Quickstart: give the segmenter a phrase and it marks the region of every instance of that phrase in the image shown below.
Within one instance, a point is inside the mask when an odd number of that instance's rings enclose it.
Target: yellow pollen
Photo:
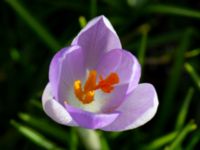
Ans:
[[[74,83],[74,91],[77,98],[81,100],[84,94],[81,88],[81,81],[80,80],[76,80]]]
[[[104,80],[103,77],[101,75],[99,76],[100,80],[98,84],[96,84],[97,72],[95,70],[91,70],[89,73],[88,78],[86,81],[84,88],[83,90],[82,88],[82,84],[80,80],[78,80],[74,81],[74,93],[78,99],[79,100],[84,104],[88,104],[92,102],[94,99],[95,94],[95,90],[101,89],[103,92],[107,93],[111,93],[113,91],[114,87],[115,84],[119,83],[119,78],[117,73],[110,73]]]

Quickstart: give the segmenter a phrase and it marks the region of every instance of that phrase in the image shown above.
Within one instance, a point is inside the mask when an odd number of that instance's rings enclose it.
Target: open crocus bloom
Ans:
[[[91,129],[99,129],[107,131],[121,131],[135,128],[144,124],[154,116],[157,110],[158,104],[157,94],[152,84],[146,83],[139,84],[141,69],[137,59],[129,52],[122,49],[120,41],[115,31],[107,18],[103,16],[99,16],[90,21],[81,31],[73,41],[71,46],[61,49],[53,58],[50,65],[49,76],[49,81],[43,93],[42,100],[44,110],[48,116],[58,123],[69,126],[78,126]]]

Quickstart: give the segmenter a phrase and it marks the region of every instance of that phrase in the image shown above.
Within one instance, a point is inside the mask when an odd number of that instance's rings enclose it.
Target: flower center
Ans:
[[[99,79],[100,79],[98,83],[96,83],[97,76],[97,72],[95,70],[91,70],[90,72],[89,70],[89,74],[83,89],[82,88],[82,84],[80,80],[75,80],[74,83],[74,93],[78,99],[80,101],[84,104],[88,104],[92,102],[94,100],[95,90],[101,89],[104,93],[111,93],[113,91],[114,87],[115,84],[119,83],[119,78],[117,73],[111,73],[104,79],[100,74]]]

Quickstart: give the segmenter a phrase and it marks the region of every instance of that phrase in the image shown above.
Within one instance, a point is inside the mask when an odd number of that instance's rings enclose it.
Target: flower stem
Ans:
[[[100,138],[98,134],[93,130],[85,129],[81,128],[77,128],[79,129],[77,130],[80,137],[82,141],[85,146],[86,149],[89,150],[99,150],[101,149]]]

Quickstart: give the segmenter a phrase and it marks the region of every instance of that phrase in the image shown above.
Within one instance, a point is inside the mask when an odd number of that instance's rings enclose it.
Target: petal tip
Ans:
[[[144,84],[139,84],[137,88],[129,95],[124,103],[120,106],[119,111],[121,111],[121,116],[118,117],[115,122],[114,122],[110,125],[104,128],[103,129],[103,130],[108,131],[123,131],[132,129],[136,128],[145,124],[152,119],[155,115],[157,111],[159,103],[158,101],[158,97],[155,89],[153,85],[148,83],[142,83]]]
[[[126,130],[128,130],[136,128],[145,124],[151,120],[152,119],[153,119],[156,114],[156,113],[158,109],[159,102],[158,100],[158,96],[154,86],[152,84],[148,83],[143,83],[142,85],[146,86],[147,88],[148,86],[149,92],[154,93],[152,94],[153,100],[151,107],[150,105],[149,107],[144,113],[143,115],[138,118],[135,122],[136,123],[134,123],[126,128]]]
[[[50,83],[48,83],[46,87],[42,96],[42,105],[45,112],[51,119],[60,124],[67,125],[75,126],[75,122],[74,124],[73,121],[70,115],[66,110],[60,103],[55,100],[52,94],[51,87]]]

